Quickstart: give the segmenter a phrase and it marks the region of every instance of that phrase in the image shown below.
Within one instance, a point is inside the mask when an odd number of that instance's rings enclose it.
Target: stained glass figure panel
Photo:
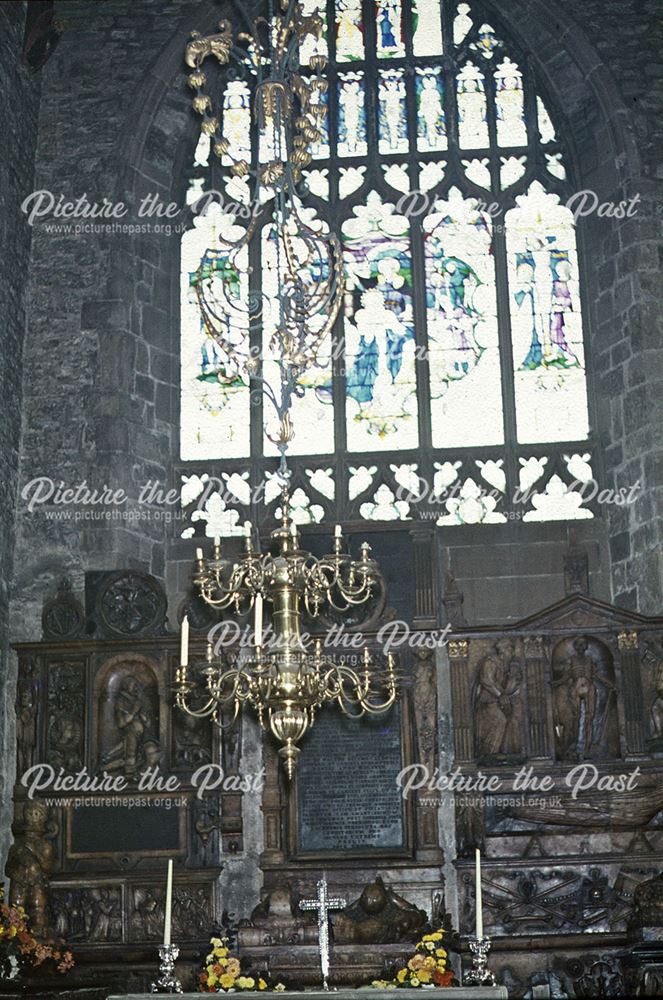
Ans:
[[[506,213],[506,226],[518,441],[527,443],[585,439],[588,433],[588,413],[574,220],[571,211],[560,203],[556,195],[546,193],[539,182],[533,182],[527,194],[516,198],[517,207]]]
[[[362,18],[362,0],[336,0],[335,8],[336,12],[336,58],[338,62],[344,62],[361,60],[365,58],[364,40]]]
[[[403,70],[384,70],[380,72],[378,92],[379,100],[379,149],[381,154],[398,153],[408,153],[408,143],[405,76]]]
[[[395,213],[394,205],[384,204],[376,193],[372,191],[365,205],[354,208],[354,217],[342,225],[347,282],[344,314],[347,442],[349,451],[369,451],[414,448],[418,443],[418,410],[415,369],[415,337],[412,306],[412,273],[409,220]]]
[[[224,165],[230,165],[233,161],[242,160],[251,161],[251,115],[250,92],[248,84],[240,80],[231,80],[226,84],[223,100],[223,134],[229,143],[229,152],[221,158]]]
[[[459,137],[459,143],[462,149],[484,148],[488,146],[489,140],[487,118],[487,107],[484,76],[480,70],[470,62],[463,67],[457,78],[457,94]]]
[[[527,131],[524,116],[524,99],[522,74],[516,64],[507,58],[498,67],[495,73],[495,99],[497,115],[496,127],[498,145],[503,147],[510,146],[525,146],[527,142]]]
[[[367,143],[367,130],[365,96],[365,86],[363,74],[357,73],[346,73],[339,76],[339,116],[337,153],[340,157],[359,156],[365,156],[368,150]]]
[[[375,0],[375,9],[377,28],[377,52],[378,58],[401,58],[405,56],[405,47],[403,39],[403,34],[401,0]]]
[[[413,51],[415,56],[436,56],[443,53],[443,45],[440,0],[413,0]]]
[[[475,199],[464,199],[457,189],[452,188],[447,201],[436,201],[433,212],[424,221],[426,255],[426,277],[432,437],[434,448],[500,444],[504,441],[499,343],[491,221],[489,215],[479,209]]]
[[[317,354],[316,363],[308,367],[301,375],[298,384],[301,394],[293,400],[291,414],[295,435],[289,446],[289,454],[328,454],[334,451],[334,431],[331,364],[331,337],[329,335]],[[272,226],[266,226],[262,232],[262,289],[263,375],[276,399],[281,400],[281,368],[278,359],[278,344],[274,337],[280,321],[278,293],[285,256],[283,245],[277,239]],[[265,434],[264,451],[266,455],[277,455],[278,450],[272,439],[277,435],[278,423],[275,410],[266,393],[263,403],[263,414]],[[303,261],[308,250],[296,236],[290,243],[292,253]],[[315,284],[320,277],[312,270],[300,267],[298,271],[311,284]],[[318,329],[324,324],[320,316]],[[307,214],[312,217],[310,209]]]
[[[446,120],[444,106],[444,86],[442,72],[439,67],[417,68],[416,85],[418,113],[418,149],[423,152],[447,150],[447,137]]]
[[[245,303],[248,299],[248,258],[245,250],[232,258],[228,251],[219,249],[218,232],[237,233],[232,217],[223,214],[218,204],[211,204],[205,213],[196,219],[192,228],[182,235],[181,250],[181,456],[184,460],[243,457],[249,454],[249,423],[250,403],[249,384],[244,367],[249,355],[249,318]],[[214,313],[215,328],[222,342],[218,342],[206,326],[200,304],[202,296]]]

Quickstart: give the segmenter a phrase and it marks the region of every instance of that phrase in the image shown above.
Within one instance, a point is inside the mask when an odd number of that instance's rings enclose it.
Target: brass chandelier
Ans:
[[[249,187],[253,208],[245,228],[219,234],[219,243],[228,252],[222,261],[213,249],[204,256],[194,282],[204,330],[221,348],[223,376],[251,380],[275,408],[278,428],[271,438],[280,452],[282,523],[271,534],[273,553],[254,552],[251,525],[246,528],[243,557],[235,563],[224,557],[220,540],[216,538],[211,559],[198,548],[193,583],[206,603],[217,610],[255,616],[254,644],[249,655],[218,656],[209,642],[205,667],[188,668],[188,618],[183,619],[181,657],[175,684],[176,706],[193,717],[209,717],[221,727],[235,722],[243,702],[254,707],[262,727],[275,735],[288,777],[293,777],[301,740],[313,723],[316,709],[333,701],[352,717],[385,712],[396,700],[397,684],[393,654],[389,654],[384,665],[374,664],[366,647],[358,670],[337,663],[323,652],[321,639],[307,644],[302,633],[302,614],[316,620],[326,608],[342,613],[368,601],[379,589],[383,580],[366,542],[357,561],[345,552],[341,526],[336,527],[333,553],[318,559],[300,548],[298,530],[289,513],[287,451],[294,434],[291,413],[294,399],[303,394],[302,375],[310,368],[328,363],[322,360],[342,301],[345,284],[340,240],[302,210],[304,170],[312,162],[311,145],[323,139],[326,94],[325,57],[316,53],[300,66],[301,47],[321,38],[324,24],[318,15],[305,15],[300,0],[281,0],[279,14],[267,0],[267,17],[258,17],[235,36],[229,21],[219,22],[219,34],[203,37],[194,32],[185,54],[195,111],[202,116],[201,134],[209,136],[214,153],[232,176]],[[246,302],[236,292],[241,265],[239,255],[265,225],[275,248],[276,291],[270,305],[277,317],[267,349],[278,367],[280,387],[271,386],[262,373],[260,359],[231,339],[230,327],[215,302],[215,289],[228,283],[236,290],[222,295],[224,309],[246,309],[248,330],[263,334],[265,296],[250,291]],[[223,115],[214,112],[203,66],[209,55],[228,68],[228,79],[247,81],[252,95],[255,136],[251,161],[236,156],[232,141],[223,135]],[[271,605],[273,637],[264,641],[263,604]]]
[[[342,529],[336,526],[333,553],[318,559],[299,547],[299,532],[288,514],[286,493],[281,524],[271,535],[277,554],[254,552],[251,527],[247,525],[243,559],[233,564],[223,557],[220,539],[215,539],[212,559],[207,559],[199,548],[193,581],[206,603],[220,611],[232,609],[239,615],[255,613],[254,647],[251,655],[230,665],[224,657],[215,659],[212,645],[208,642],[206,667],[202,671],[203,682],[190,678],[188,663],[188,622],[184,621],[181,664],[176,675],[175,694],[178,707],[192,716],[212,718],[219,726],[235,723],[242,703],[253,705],[263,729],[269,729],[281,745],[279,752],[289,778],[293,777],[300,741],[313,723],[316,709],[328,702],[335,702],[345,714],[353,717],[384,712],[395,702],[397,690],[394,656],[389,652],[384,669],[377,670],[366,647],[363,651],[362,666],[358,671],[333,661],[323,651],[320,638],[307,647],[301,629],[302,612],[315,619],[326,605],[341,612],[366,602],[373,595],[381,578],[378,566],[370,556],[370,545],[362,544],[360,560],[353,560],[343,549]],[[267,647],[263,645],[263,602],[271,603],[273,635]],[[233,710],[230,719],[221,719],[224,707]]]
[[[252,208],[245,228],[236,227],[219,235],[219,244],[229,251],[228,259],[204,258],[193,281],[205,331],[219,345],[222,379],[252,380],[276,411],[277,429],[270,437],[283,455],[294,434],[290,413],[293,398],[303,394],[302,378],[310,368],[326,366],[328,359],[320,359],[341,306],[345,284],[341,245],[337,236],[302,212],[303,172],[312,162],[311,146],[323,138],[328,82],[324,75],[326,58],[314,53],[305,66],[300,65],[299,52],[305,43],[321,39],[324,25],[318,14],[305,15],[300,0],[281,0],[279,13],[274,12],[272,0],[267,1],[268,16],[247,22],[247,29],[234,33],[229,20],[220,21],[218,34],[202,37],[195,31],[185,51],[194,110],[202,116],[201,133],[210,138],[212,150],[230,174],[246,185],[246,199]],[[276,293],[269,304],[277,319],[267,350],[278,363],[280,387],[273,386],[263,376],[259,360],[246,343],[238,345],[217,305],[214,289],[222,288],[223,309],[243,311],[250,331],[261,332],[266,303],[263,294],[252,288],[246,302],[235,292],[242,267],[237,257],[266,223],[275,248]],[[209,56],[225,67],[227,81],[244,81],[251,92],[253,127],[256,133],[250,162],[224,134],[224,110],[215,111],[203,67]]]

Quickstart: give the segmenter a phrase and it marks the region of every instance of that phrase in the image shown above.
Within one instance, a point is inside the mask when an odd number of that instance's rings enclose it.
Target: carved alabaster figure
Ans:
[[[303,916],[298,910],[292,889],[285,885],[275,888],[265,896],[254,909],[249,920],[240,925],[238,933],[238,943],[240,948],[267,945],[318,943],[318,926],[311,916]]]
[[[379,944],[398,943],[404,941],[416,941],[427,921],[427,915],[395,892],[378,876],[375,881],[365,886],[358,900],[339,913],[336,917],[334,925],[334,939],[337,943],[356,944]]]
[[[22,906],[28,913],[36,938],[47,939],[49,932],[47,913],[49,879],[55,865],[54,848],[46,834],[49,812],[48,807],[40,802],[27,801],[23,810],[24,825],[22,831],[17,833],[8,855],[5,872],[10,880],[9,903],[13,906]]]
[[[147,743],[156,745],[155,740],[145,738],[151,730],[153,722],[149,698],[141,683],[133,676],[127,675],[123,680],[115,700],[113,712],[115,725],[120,741],[108,751],[104,760],[106,770],[116,769],[121,771],[128,777],[134,777],[141,765]]]
[[[604,670],[600,673],[595,649],[590,649],[590,642],[586,636],[580,636],[573,640],[571,653],[553,663],[553,719],[558,759],[572,760],[591,755],[604,738],[605,729],[613,713],[615,686],[607,676],[607,664],[603,664]]]
[[[494,649],[479,663],[474,698],[476,729],[477,754],[479,758],[515,755],[522,753],[524,721],[522,686],[523,673],[520,664],[514,657],[514,646],[510,639],[501,639],[495,645]]]

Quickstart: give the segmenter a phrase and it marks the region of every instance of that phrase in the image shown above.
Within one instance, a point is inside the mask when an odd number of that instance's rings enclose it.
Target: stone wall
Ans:
[[[591,215],[579,226],[589,275],[588,302],[592,334],[590,359],[597,399],[596,422],[604,457],[606,482],[618,488],[642,483],[642,493],[632,507],[606,507],[610,545],[611,589],[615,603],[643,613],[660,614],[663,594],[663,393],[663,315],[660,279],[663,256],[663,24],[659,0],[589,0],[581,4],[564,0],[550,8],[550,24],[568,55],[544,47],[542,54],[545,71],[569,97],[569,122],[576,137],[580,188],[593,188],[602,203],[636,199],[634,216],[622,220]],[[587,78],[583,80],[570,60],[579,54],[584,56]],[[596,101],[587,101],[588,82],[595,92]],[[525,10],[527,3],[514,3],[514,14]]]
[[[40,87],[40,80],[22,62],[25,4],[0,4],[0,134],[3,138],[0,150],[0,229],[2,249],[0,256],[0,752],[4,757],[13,739],[10,718],[13,713],[13,691],[8,664],[10,623],[9,614],[10,591],[14,565],[15,520],[21,421],[21,382],[23,345],[26,326],[26,285],[30,268],[30,248],[31,232],[20,211],[21,202],[32,189]],[[0,858],[6,845],[8,819],[6,807],[11,785],[5,768],[0,768]]]

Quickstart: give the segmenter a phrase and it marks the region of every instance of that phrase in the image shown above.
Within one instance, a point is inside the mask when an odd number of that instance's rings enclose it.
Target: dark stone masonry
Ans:
[[[30,288],[34,287],[31,256],[31,232],[20,211],[21,202],[32,190],[39,115],[40,77],[33,75],[19,58],[23,42],[24,4],[0,4],[0,135],[2,139],[0,158],[0,352],[0,755],[13,757],[13,739],[8,735],[4,713],[13,709],[13,670],[9,662],[9,642],[11,634],[9,607],[15,562],[16,515],[21,449],[22,359],[26,331],[29,327]],[[7,817],[13,775],[5,768],[0,768],[0,848],[5,849]]]
[[[7,643],[39,638],[41,605],[65,573],[81,595],[85,571],[135,567],[164,580],[171,594],[170,623],[174,621],[190,554],[166,520],[55,520],[30,509],[19,493],[36,477],[124,488],[131,497],[148,479],[177,487],[179,235],[112,232],[59,232],[54,221],[28,223],[19,206],[30,191],[44,189],[69,197],[125,202],[132,209],[149,193],[184,204],[185,172],[195,146],[196,128],[183,71],[182,46],[192,29],[212,30],[223,13],[223,5],[209,0],[69,0],[55,5],[65,28],[60,43],[42,70],[34,74],[21,60],[25,4],[0,3],[0,209],[2,244],[0,259],[0,379],[0,712],[0,742],[8,762],[1,775],[0,857],[8,843],[6,788],[12,785],[13,732],[7,714],[13,700],[13,664]],[[495,20],[531,52],[543,88],[564,124],[578,189],[595,189],[602,203],[637,198],[637,212],[622,221],[593,214],[579,225],[579,240],[584,268],[590,390],[594,399],[594,422],[602,463],[596,478],[609,487],[643,486],[636,504],[603,508],[603,517],[579,526],[577,541],[588,552],[591,595],[646,614],[660,614],[663,586],[663,312],[660,299],[663,256],[663,20],[660,0],[495,0]],[[440,535],[441,565],[450,567],[465,595],[465,613],[470,622],[514,620],[563,596],[563,558],[569,542],[565,525],[517,525],[497,537],[469,527]]]

